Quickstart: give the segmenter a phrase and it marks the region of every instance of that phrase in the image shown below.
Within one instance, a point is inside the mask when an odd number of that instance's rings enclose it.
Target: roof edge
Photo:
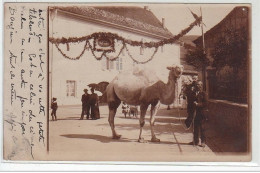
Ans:
[[[121,25],[109,22],[102,20],[95,19],[78,14],[69,12],[64,10],[58,9],[57,10],[64,15],[69,15],[71,17],[78,18],[76,19],[84,20],[98,24],[100,24],[112,27],[117,29],[121,29],[130,32],[135,33],[146,36],[156,39],[163,40],[161,39],[166,39],[170,38],[165,36],[154,34],[155,33],[150,33],[145,31],[133,28],[128,27]]]

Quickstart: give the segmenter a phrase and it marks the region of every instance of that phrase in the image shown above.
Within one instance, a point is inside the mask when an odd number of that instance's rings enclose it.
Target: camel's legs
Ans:
[[[109,105],[109,116],[108,120],[112,131],[112,138],[114,139],[118,139],[122,136],[120,135],[118,135],[115,130],[114,119],[117,109],[120,104],[120,101],[116,101],[114,102],[110,102]]]
[[[154,128],[155,117],[160,106],[160,101],[158,101],[153,103],[152,102],[151,109],[150,123],[151,133],[151,137],[152,135],[151,141],[154,142],[160,142],[160,139],[156,138],[156,135],[155,137],[153,126]]]
[[[142,137],[142,129],[145,123],[145,117],[148,106],[148,104],[141,104],[140,109],[141,109],[141,113],[139,121],[140,125],[140,132],[138,142],[144,142],[144,139]]]

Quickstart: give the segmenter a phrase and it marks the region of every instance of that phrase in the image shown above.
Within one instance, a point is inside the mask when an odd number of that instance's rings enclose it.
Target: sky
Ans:
[[[200,9],[201,7],[202,11],[203,21],[206,26],[204,28],[204,33],[213,27],[221,21],[227,15],[232,11],[234,7],[242,5],[240,4],[234,4],[236,3],[230,4],[198,4],[164,3],[114,3],[113,6],[120,6],[124,5],[129,6],[138,6],[144,8],[144,6],[148,6],[151,11],[160,21],[165,17],[165,25],[168,30],[174,35],[178,34],[182,30],[186,28],[195,20],[191,13],[189,9],[199,16],[201,15]],[[202,33],[200,27],[196,26],[186,35],[201,35]],[[245,6],[250,4],[242,4]],[[97,4],[103,6],[104,4]],[[111,6],[111,4],[105,4],[107,5]]]
[[[170,32],[175,35],[177,34],[187,27],[195,20],[189,10],[190,9],[196,14],[200,17],[200,6],[202,10],[203,21],[207,27],[203,27],[205,32],[213,27],[221,21],[226,15],[230,13],[235,6],[239,6],[241,4],[148,4],[148,6],[158,19],[160,20],[165,17],[165,24],[167,28]],[[201,28],[197,26],[196,26],[186,35],[201,35]]]

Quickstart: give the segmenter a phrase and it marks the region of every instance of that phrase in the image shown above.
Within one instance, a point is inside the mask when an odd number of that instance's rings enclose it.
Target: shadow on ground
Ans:
[[[156,135],[165,134],[173,134],[174,137],[176,133],[183,134],[192,133],[192,128],[187,130],[184,124],[184,121],[187,115],[186,110],[176,109],[166,110],[168,109],[160,109],[158,112],[156,117],[154,130]],[[207,146],[214,152],[218,154],[228,153],[234,153],[238,152],[241,153],[243,144],[242,141],[240,144],[239,142],[233,143],[233,141],[238,141],[239,136],[233,132],[231,136],[227,136],[223,137],[224,132],[216,133],[216,129],[214,132],[214,128],[219,130],[217,131],[221,131],[220,127],[216,128],[214,122],[208,121],[205,126],[205,130],[207,141]],[[137,142],[138,135],[135,139],[128,139],[123,137],[119,140],[115,140],[110,137],[112,136],[106,136],[90,134],[64,134],[63,137],[71,138],[88,139],[92,139],[103,143],[118,142]],[[118,133],[120,134],[120,131],[127,130],[135,130],[140,128],[139,123],[139,114],[137,118],[130,116],[125,117],[121,114],[117,114],[115,118],[116,119],[125,119],[128,121],[124,121],[124,124],[117,124],[115,119],[115,127]],[[150,117],[148,110],[145,119],[146,123],[143,129],[145,131],[150,131],[150,126],[149,121]],[[187,143],[183,143],[167,141],[163,141],[155,144],[165,144],[172,145],[170,144],[184,145],[188,145]],[[70,120],[72,121],[79,120],[80,114],[76,115],[76,113],[74,117],[70,116],[59,120]],[[109,123],[96,124],[101,127],[109,127]],[[108,114],[101,113],[101,118],[108,118]]]
[[[121,137],[120,139],[112,139],[112,137],[108,136],[99,135],[89,134],[62,134],[64,135],[59,135],[67,138],[71,138],[86,139],[92,139],[103,143],[118,142],[138,142],[137,139],[129,139]],[[165,141],[156,142],[152,142],[149,140],[148,140],[144,142],[147,143],[158,144],[175,145],[191,145],[188,143],[184,143]]]
[[[122,138],[121,136],[120,140],[114,139],[111,138],[113,137],[100,135],[90,134],[62,134],[64,135],[59,135],[61,136],[69,138],[87,139],[92,139],[103,143],[116,142],[134,142],[134,140],[126,139],[128,138]]]

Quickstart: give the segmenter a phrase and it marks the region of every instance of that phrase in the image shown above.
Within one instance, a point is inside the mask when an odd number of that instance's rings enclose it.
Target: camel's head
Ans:
[[[170,70],[170,77],[174,78],[178,78],[182,75],[184,68],[182,65],[171,65],[173,66],[168,66],[167,69]]]

